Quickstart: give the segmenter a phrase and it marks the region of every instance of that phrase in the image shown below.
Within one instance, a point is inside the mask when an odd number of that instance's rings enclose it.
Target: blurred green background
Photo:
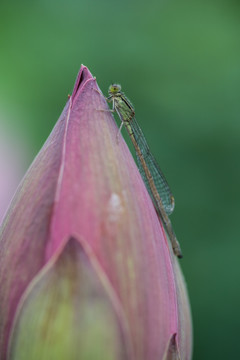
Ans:
[[[213,359],[230,359],[239,357],[238,336],[240,321],[239,310],[240,296],[239,256],[240,250],[239,223],[240,177],[239,153],[240,149],[240,2],[235,0],[183,0],[113,1],[105,0],[61,1],[2,1],[0,6],[0,131],[5,136],[10,150],[14,149],[16,141],[22,144],[21,168],[19,178],[23,175],[52,129],[64,106],[71,91],[81,63],[89,67],[105,95],[111,82],[119,82],[135,106],[137,118],[145,134],[149,144],[167,178],[176,199],[176,209],[171,218],[185,257],[181,262],[187,283],[192,309],[194,329],[194,360]],[[19,149],[9,160],[13,165],[19,155]],[[1,178],[5,176],[1,169]]]

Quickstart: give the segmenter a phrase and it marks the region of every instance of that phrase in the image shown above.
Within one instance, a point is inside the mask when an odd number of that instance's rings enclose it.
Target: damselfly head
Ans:
[[[121,85],[117,84],[112,84],[111,86],[110,84],[108,91],[109,95],[113,95],[116,94],[121,91]]]

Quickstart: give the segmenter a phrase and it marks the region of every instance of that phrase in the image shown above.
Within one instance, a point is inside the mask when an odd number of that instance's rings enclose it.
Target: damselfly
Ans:
[[[113,103],[112,111],[116,111],[121,121],[120,132],[123,125],[124,124],[134,146],[139,170],[154,204],[155,208],[163,223],[172,245],[173,250],[175,255],[181,258],[182,254],[180,247],[168,216],[173,212],[174,206],[174,199],[167,182],[163,174],[150,151],[145,138],[136,120],[134,108],[121,90],[121,86],[117,84],[110,85],[108,92],[109,94],[107,100]]]

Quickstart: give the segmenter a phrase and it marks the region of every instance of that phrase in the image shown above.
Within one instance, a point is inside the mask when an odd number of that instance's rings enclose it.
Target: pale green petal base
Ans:
[[[86,255],[77,241],[71,239],[57,260],[48,269],[44,271],[38,279],[33,282],[25,295],[17,316],[11,339],[9,354],[9,359],[24,360],[77,360],[81,359],[88,360],[106,360],[127,359],[124,349],[123,340],[115,312]]]

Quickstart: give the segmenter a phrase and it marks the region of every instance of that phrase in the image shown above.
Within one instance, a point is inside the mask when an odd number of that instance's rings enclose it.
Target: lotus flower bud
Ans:
[[[117,138],[118,129],[108,108],[105,99],[87,68],[82,65],[73,92],[52,132],[22,181],[5,218],[1,229],[0,244],[0,359],[58,359],[150,360],[191,359],[191,321],[189,304],[182,274],[157,214],[130,152],[123,138]]]

